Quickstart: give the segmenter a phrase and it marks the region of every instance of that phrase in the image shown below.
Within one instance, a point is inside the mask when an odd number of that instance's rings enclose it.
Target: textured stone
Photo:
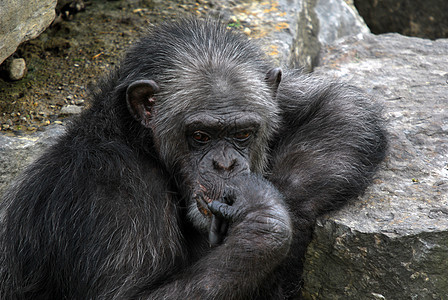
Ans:
[[[319,220],[316,227],[314,238],[308,250],[305,271],[305,294],[310,299],[445,299],[448,294],[448,86],[448,40],[433,41],[392,34],[377,36],[368,34],[359,39],[351,37],[334,45],[322,53],[322,66],[316,69],[317,73],[339,78],[351,84],[362,88],[384,104],[391,144],[388,157],[375,182],[360,201],[356,201],[339,211]]]
[[[22,58],[18,58],[16,59],[12,59],[10,63],[8,63],[7,70],[9,79],[14,81],[22,79],[26,74],[27,70],[26,63],[24,59]]]
[[[44,131],[39,131],[33,134],[21,136],[8,136],[4,134],[0,134],[0,197],[14,178],[29,164],[47,148],[56,142],[58,136],[59,136],[65,131],[64,126],[58,125],[51,125]]]
[[[328,45],[340,38],[353,35],[370,32],[363,20],[355,10],[342,0],[304,0],[298,6],[299,10],[295,24],[296,30],[289,59],[289,65],[296,67],[303,67],[307,70],[312,70],[314,66],[318,63],[318,58],[319,52],[322,46]],[[289,4],[291,1],[285,0]]]
[[[319,28],[318,39],[321,44],[326,45],[330,44],[338,39],[342,37],[356,35],[360,33],[368,33],[369,31],[364,21],[357,11],[355,10],[345,2],[340,0],[317,0],[315,8],[316,15],[319,20]]]
[[[289,0],[267,1],[237,1],[229,0],[221,1],[213,0],[213,6],[218,14],[234,20],[231,22],[239,21],[250,26],[251,32],[250,36],[254,38],[260,38],[267,52],[279,66],[300,66],[310,71],[316,64],[321,46],[331,43],[337,39],[345,36],[369,32],[368,28],[357,12],[343,0]]]
[[[66,105],[62,107],[60,113],[66,115],[73,115],[81,113],[82,109],[82,108],[76,105]]]
[[[0,64],[8,57],[14,53],[20,43],[36,37],[49,26],[55,17],[55,7],[58,0],[2,0],[0,3]]]

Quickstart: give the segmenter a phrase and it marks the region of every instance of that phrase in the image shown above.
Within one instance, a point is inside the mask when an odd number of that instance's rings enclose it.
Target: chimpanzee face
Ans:
[[[247,113],[237,112],[223,116],[213,116],[207,113],[200,113],[189,118],[186,123],[186,131],[185,133],[192,159],[196,160],[198,171],[201,176],[216,176],[225,179],[250,169],[250,155],[251,145],[257,137],[258,130],[260,126],[259,118],[254,113]]]
[[[228,181],[236,176],[251,172],[260,173],[264,170],[268,142],[278,122],[278,108],[272,93],[278,84],[282,72],[278,69],[273,69],[266,75],[260,74],[250,79],[250,85],[243,79],[249,76],[239,68],[232,75],[230,71],[215,70],[202,79],[200,74],[183,76],[184,80],[176,80],[177,85],[167,80],[159,90],[159,84],[152,80],[138,80],[127,87],[127,102],[131,115],[152,132],[153,142],[163,163],[176,179],[183,196],[189,200],[189,214],[196,224],[201,223],[207,224],[211,215],[206,204],[216,200],[221,201]]]
[[[184,166],[187,170],[184,175],[188,177],[189,181],[192,186],[192,197],[195,201],[200,212],[206,216],[210,215],[206,203],[211,201],[220,200],[227,181],[233,177],[251,172],[251,160],[253,147],[258,143],[258,133],[260,126],[261,118],[254,113],[233,112],[219,115],[212,115],[208,112],[198,113],[188,118],[185,125],[185,136],[189,149],[189,154]]]

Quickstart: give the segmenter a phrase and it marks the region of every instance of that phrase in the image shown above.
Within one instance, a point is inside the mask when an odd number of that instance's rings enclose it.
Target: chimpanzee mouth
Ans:
[[[204,195],[198,195],[198,194],[194,196],[194,198],[196,201],[197,207],[199,211],[202,215],[210,217],[212,214],[210,210],[209,211],[207,202],[208,203],[214,201]]]

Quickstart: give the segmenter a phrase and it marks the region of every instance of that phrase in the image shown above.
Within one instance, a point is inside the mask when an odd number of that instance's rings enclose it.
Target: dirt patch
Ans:
[[[92,0],[86,10],[77,14],[70,20],[65,20],[49,28],[38,38],[21,45],[14,56],[25,58],[28,69],[27,77],[17,82],[10,82],[0,78],[0,126],[1,132],[12,134],[22,134],[34,132],[51,123],[58,123],[67,115],[61,113],[61,108],[65,107],[64,112],[68,105],[83,107],[88,106],[88,86],[96,81],[103,74],[116,65],[130,44],[139,38],[149,25],[191,14],[203,15],[208,13],[211,5],[206,1],[197,1],[183,0],[174,2],[170,1],[140,1],[132,0],[114,1]]]

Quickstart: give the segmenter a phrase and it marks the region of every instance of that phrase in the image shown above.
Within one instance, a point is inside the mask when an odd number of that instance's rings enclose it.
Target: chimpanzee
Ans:
[[[218,21],[188,19],[156,26],[128,51],[121,65],[92,89],[92,106],[74,120],[60,140],[30,166],[3,197],[0,243],[0,299],[276,299],[293,298],[299,295],[303,257],[316,217],[343,204],[363,192],[384,156],[387,143],[377,105],[355,88],[294,70],[284,71],[272,67],[257,45],[238,33],[228,30]]]

